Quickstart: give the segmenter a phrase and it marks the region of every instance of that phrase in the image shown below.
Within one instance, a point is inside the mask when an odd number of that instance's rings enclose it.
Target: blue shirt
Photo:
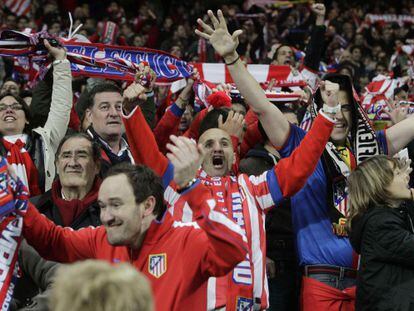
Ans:
[[[310,177],[304,187],[295,195],[291,198],[292,214],[292,222],[296,237],[296,243],[300,265],[333,265],[347,267],[352,267],[353,256],[352,255],[352,247],[347,237],[341,237],[334,234],[332,230],[332,226],[328,211],[329,211],[329,206],[327,202],[327,192],[328,188],[326,174],[321,160],[320,159],[314,172]],[[288,140],[280,151],[281,157],[288,157],[299,144],[306,134],[306,132],[297,126],[292,125]],[[381,148],[387,153],[387,145],[384,130],[377,132],[377,139]]]

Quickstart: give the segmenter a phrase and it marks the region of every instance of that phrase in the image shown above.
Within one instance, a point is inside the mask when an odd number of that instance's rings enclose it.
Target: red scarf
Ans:
[[[81,216],[84,211],[92,204],[97,200],[98,192],[101,182],[101,178],[95,178],[94,184],[88,194],[81,200],[75,199],[68,201],[62,198],[61,185],[59,179],[53,182],[51,191],[52,197],[53,202],[57,207],[61,216],[62,222],[64,226],[70,226],[74,220]]]
[[[250,224],[245,223],[250,220],[246,212],[242,205],[242,196],[240,192],[238,183],[237,176],[212,177],[208,176],[204,171],[200,171],[199,177],[203,183],[211,190],[212,194],[216,201],[216,205],[215,209],[225,214],[242,228],[246,233],[246,238],[250,241],[251,237],[249,232]],[[251,261],[247,258],[253,258],[249,251],[248,256],[244,261],[240,263],[226,276],[217,278],[216,283],[216,307],[221,307],[226,305],[226,310],[237,310],[237,306],[241,303],[240,299],[248,299],[252,303],[253,308],[253,282],[254,278]],[[250,281],[244,278],[244,284],[241,282],[236,283],[234,280],[238,278],[237,273],[239,271],[246,275],[246,267],[250,267],[250,271],[251,277]],[[243,218],[239,217],[242,212]]]
[[[38,182],[39,178],[37,169],[32,160],[29,153],[25,150],[25,143],[18,138],[15,143],[12,143],[3,138],[2,140],[3,144],[7,151],[7,159],[8,163],[12,165],[15,170],[17,175],[22,179],[23,183],[27,185],[29,189],[30,196],[34,196],[38,195],[42,193],[39,186]]]
[[[2,249],[2,256],[4,257],[0,266],[0,308],[3,310],[8,310],[12,299],[17,275],[16,263],[18,256],[18,249],[22,238],[23,222],[23,218],[27,210],[28,194],[26,186],[20,180],[14,181],[8,176],[7,169],[7,164],[4,158],[0,158],[0,176],[2,181],[0,185],[0,210],[1,214],[0,231],[0,242]]]

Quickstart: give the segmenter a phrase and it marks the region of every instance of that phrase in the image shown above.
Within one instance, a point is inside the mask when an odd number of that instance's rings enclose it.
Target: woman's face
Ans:
[[[411,195],[409,188],[409,175],[413,169],[409,166],[411,161],[408,160],[402,168],[397,167],[393,169],[394,173],[394,177],[390,185],[386,189],[391,195],[394,199],[399,200],[410,199]],[[392,166],[392,164],[390,161],[389,165]]]

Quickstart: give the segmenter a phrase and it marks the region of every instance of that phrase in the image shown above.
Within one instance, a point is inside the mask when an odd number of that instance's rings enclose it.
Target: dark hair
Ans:
[[[24,99],[17,95],[14,95],[8,91],[6,92],[1,94],[0,97],[0,101],[4,98],[8,96],[10,96],[14,98],[21,106],[22,104],[22,110],[24,111],[26,119],[28,122],[28,124],[26,124],[24,129],[23,132],[27,134],[30,134],[32,128],[31,127],[31,115],[29,107],[25,101],[24,100]]]
[[[228,116],[229,109],[227,108],[223,108],[221,109],[214,109],[207,113],[205,117],[203,119],[200,124],[199,131],[199,137],[205,132],[210,129],[214,128],[218,128],[218,120],[220,115],[222,115],[223,121],[224,122],[225,122]]]
[[[274,55],[273,53],[272,62],[274,59],[275,61],[278,55],[279,50],[283,47],[288,47],[292,50],[293,56],[294,58],[295,56],[295,55],[294,51],[291,46],[290,46],[286,44],[283,44],[279,45],[276,49]]]
[[[334,73],[328,74],[322,80],[327,80],[331,82],[339,84],[339,91],[346,91],[351,107],[351,118],[355,121],[357,114],[357,103],[354,97],[353,92],[353,87],[351,79],[347,76],[341,74]],[[318,109],[322,108],[323,102],[321,94],[319,87],[315,94],[315,101],[317,105]],[[353,137],[357,129],[357,124],[354,122],[352,125],[351,134]]]
[[[32,91],[28,90],[22,90],[19,95],[19,98],[20,96],[23,100],[26,97],[33,97],[33,95]]]
[[[148,167],[141,165],[135,165],[125,162],[123,162],[109,168],[105,178],[122,174],[125,174],[134,192],[135,200],[137,204],[141,203],[150,196],[154,196],[156,200],[155,207],[153,213],[159,220],[163,216],[166,209],[163,200],[163,196],[164,190],[161,179]]]
[[[408,92],[409,88],[408,89],[408,85],[404,84],[406,85],[404,85],[400,87],[396,87],[393,92],[393,96],[395,97],[397,95],[401,92]]]
[[[118,93],[122,95],[122,89],[113,83],[109,82],[104,82],[106,83],[99,84],[95,86],[89,91],[87,105],[83,108],[85,108],[85,110],[89,108],[89,109],[93,107],[94,103],[94,98],[96,94],[106,92],[114,92]]]
[[[55,160],[57,160],[62,148],[63,144],[69,140],[72,139],[77,138],[81,138],[87,140],[91,143],[92,152],[92,156],[95,163],[100,162],[101,158],[101,150],[99,144],[95,141],[88,135],[84,133],[79,133],[75,132],[67,135],[61,140],[58,146],[55,156]]]

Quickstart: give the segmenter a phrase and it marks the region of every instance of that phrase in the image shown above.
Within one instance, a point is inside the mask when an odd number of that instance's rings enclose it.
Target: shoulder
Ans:
[[[48,191],[40,195],[30,198],[30,202],[41,212],[44,210],[47,210],[53,208],[53,203],[52,199],[51,190]]]

